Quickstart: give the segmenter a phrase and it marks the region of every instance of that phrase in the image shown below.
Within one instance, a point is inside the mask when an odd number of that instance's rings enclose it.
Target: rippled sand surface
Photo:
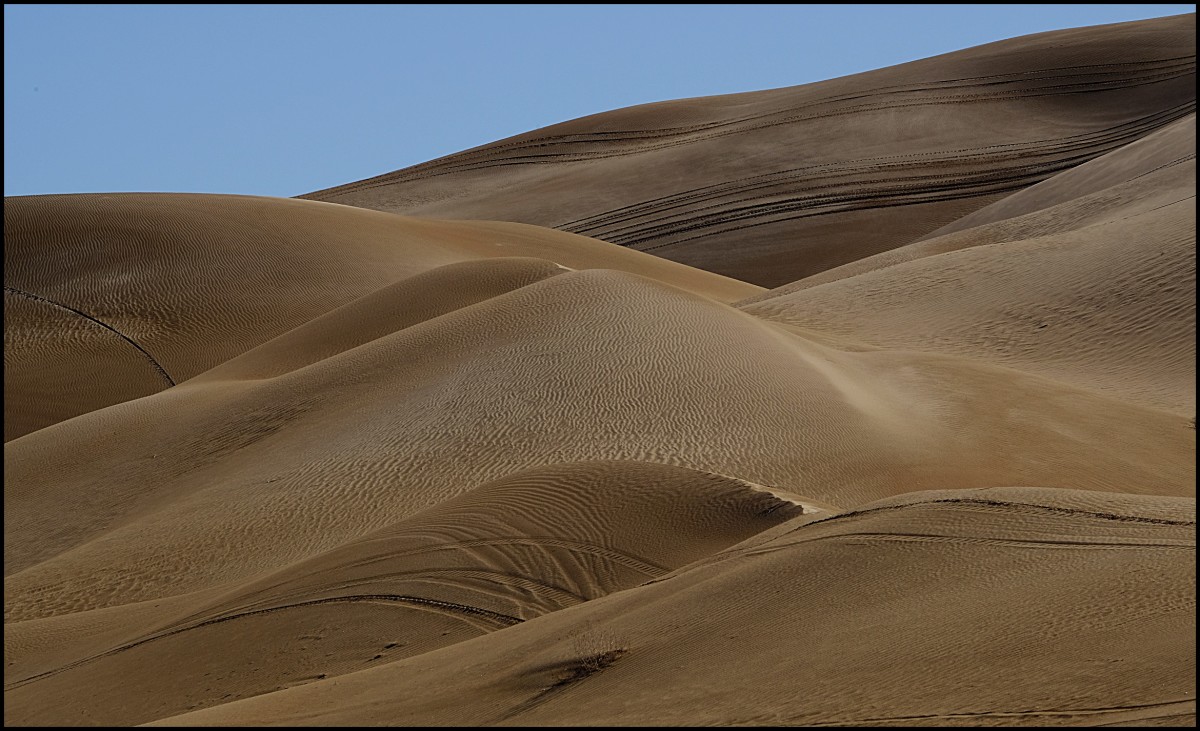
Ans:
[[[647,105],[574,120],[382,176],[291,199],[189,194],[85,194],[5,198],[5,725],[1178,725],[1195,723],[1195,21],[1188,15],[1028,36],[814,85]]]

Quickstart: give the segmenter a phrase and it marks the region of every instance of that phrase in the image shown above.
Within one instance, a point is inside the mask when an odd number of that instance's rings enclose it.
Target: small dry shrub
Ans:
[[[573,663],[570,681],[581,679],[609,667],[629,649],[609,630],[597,627],[590,622],[584,626],[574,631],[570,636]]]

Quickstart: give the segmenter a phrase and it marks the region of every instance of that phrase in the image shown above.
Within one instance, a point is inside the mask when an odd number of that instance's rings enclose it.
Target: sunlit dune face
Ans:
[[[614,110],[296,199],[166,193],[30,196],[5,200],[5,725],[1195,725],[1195,16],[1191,15],[1027,36],[818,84]]]

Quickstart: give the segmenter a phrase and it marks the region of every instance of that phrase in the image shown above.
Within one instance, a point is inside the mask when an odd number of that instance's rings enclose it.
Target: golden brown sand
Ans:
[[[1195,723],[1195,35],[1192,15],[1030,36],[805,87],[649,105],[581,119],[301,199],[171,194],[60,195],[5,199],[5,725],[772,725],[1170,725]]]
[[[772,288],[902,245],[1038,182],[1135,141],[1195,111],[1195,15],[1180,16],[1032,35],[842,78],[783,89],[648,104],[569,121],[374,178],[312,193],[307,198],[418,216],[520,221],[587,235]]]

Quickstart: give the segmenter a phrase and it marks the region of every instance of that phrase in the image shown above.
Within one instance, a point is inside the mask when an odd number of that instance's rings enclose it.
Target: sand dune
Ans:
[[[1088,162],[1067,170],[1031,187],[1015,193],[926,235],[921,239],[931,239],[947,234],[1031,213],[1097,193],[1177,165],[1195,162],[1196,117],[1192,113],[1138,140]],[[1043,227],[1042,232],[1049,233],[1051,225],[1057,231],[1063,227],[1077,228],[1088,219],[1067,219],[1051,217],[1035,219]],[[1122,208],[1133,202],[1115,195],[1111,198]],[[1155,190],[1155,185],[1142,185],[1143,190]]]
[[[274,378],[237,373],[237,361],[159,394],[96,411],[25,436],[7,445],[6,569],[9,619],[32,618],[191,591],[289,562],[451,496],[466,487],[527,467],[564,461],[618,459],[659,462],[736,476],[837,505],[854,504],[915,489],[1011,483],[1177,495],[1194,493],[1193,432],[1177,417],[1000,368],[944,357],[881,351],[842,352],[796,337],[720,303],[633,275],[600,270],[567,272],[404,329]]]
[[[599,267],[636,272],[728,302],[761,291],[754,286],[576,236],[518,224],[426,222],[342,206],[260,197],[176,194],[84,195],[5,198],[5,441],[100,407],[153,393],[182,382],[269,339],[377,289],[439,266],[486,257],[535,256],[576,270]],[[43,332],[72,332],[63,338],[65,352],[48,358]]]
[[[918,493],[813,522],[801,517],[766,541],[748,540],[704,563],[681,570],[647,585],[563,610],[484,637],[397,663],[166,720],[168,724],[462,725],[621,724],[687,724],[1072,725],[1194,713],[1194,686],[1168,662],[1193,663],[1194,611],[1194,502],[1163,498],[1135,498],[1027,488]]]
[[[303,197],[413,215],[453,218],[516,220],[580,233],[772,288],[909,242],[1012,193],[1146,136],[1195,110],[1195,15],[1182,16],[1037,34],[833,80],[782,89],[649,104],[573,120],[370,179],[312,193]]]
[[[967,218],[944,233],[750,298],[741,305],[752,314],[882,346],[964,355],[1029,371],[1183,415],[1195,414],[1195,115],[1164,131],[1030,188]],[[1035,202],[1044,187],[1049,207]]]
[[[187,611],[147,623],[141,606],[129,612],[128,626],[142,631],[99,653],[92,647],[68,658],[59,653],[39,664],[32,659],[51,651],[78,628],[41,619],[9,625],[9,633],[22,645],[23,667],[6,669],[8,719],[17,723],[71,723],[85,713],[91,723],[136,723],[355,671],[434,650],[645,582],[802,513],[829,514],[788,502],[738,480],[659,465],[617,462],[558,465],[513,475],[437,505],[417,515],[230,590],[192,598]],[[48,708],[41,701],[47,693],[69,696],[76,687],[89,687],[111,704],[84,697]],[[146,667],[160,668],[154,680],[130,694],[121,691],[129,676]],[[266,661],[269,672],[254,669]]]
[[[1165,725],[1195,723],[1195,215],[1194,15],[1030,36],[805,87],[655,104],[585,118],[302,199],[127,193],[5,199],[5,725]]]

